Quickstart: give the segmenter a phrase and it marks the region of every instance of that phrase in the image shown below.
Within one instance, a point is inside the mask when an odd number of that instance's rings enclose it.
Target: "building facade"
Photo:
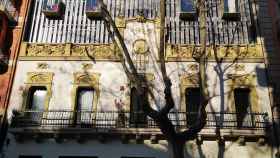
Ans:
[[[135,95],[135,85],[127,77],[122,64],[122,50],[114,39],[115,32],[108,31],[106,23],[103,19],[97,0],[33,0],[28,2],[28,13],[24,37],[20,47],[8,110],[8,118],[10,125],[4,149],[3,156],[10,158],[67,158],[72,157],[109,158],[113,157],[122,158],[165,158],[170,157],[169,146],[154,121],[143,113],[143,107],[138,106],[141,99]],[[263,15],[268,16],[263,8],[267,8],[268,1],[232,0],[207,0],[207,47],[208,59],[207,68],[208,88],[211,98],[208,107],[207,124],[194,141],[187,142],[185,149],[185,157],[277,157],[277,148],[272,127],[273,115],[272,111],[273,99],[269,83],[268,62],[268,56],[273,53],[263,33],[264,21]],[[198,64],[193,57],[193,53],[201,47],[200,42],[199,17],[195,2],[190,0],[166,0],[165,31],[165,59],[168,75],[173,83],[172,88],[176,108],[168,115],[178,130],[187,128],[194,122],[200,95],[198,75]],[[134,64],[141,75],[147,79],[154,95],[147,95],[151,106],[155,109],[160,109],[164,102],[163,84],[159,64],[159,60],[160,0],[105,0],[104,2],[124,40]]]
[[[9,97],[10,92],[13,80],[13,77],[15,69],[17,56],[17,52],[18,52],[21,40],[25,18],[25,14],[27,9],[27,2],[25,1],[22,2],[16,1],[1,0],[0,3],[0,29],[0,86],[0,120],[1,128],[0,126],[1,139],[0,137],[1,147],[6,131],[7,133],[7,121],[6,116]]]

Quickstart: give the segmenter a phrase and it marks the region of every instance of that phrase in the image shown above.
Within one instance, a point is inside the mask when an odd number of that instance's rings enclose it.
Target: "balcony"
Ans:
[[[101,8],[99,4],[98,5],[98,0],[86,0],[86,14],[89,19],[102,19]]]
[[[58,134],[66,138],[73,138],[73,134],[86,136],[86,138],[93,137],[100,135],[121,136],[125,135],[129,136],[134,135],[140,135],[146,138],[150,138],[153,135],[157,135],[159,139],[163,137],[156,123],[150,118],[143,113],[117,112],[100,112],[84,111],[80,112],[68,111],[23,111],[25,112],[20,112],[14,115],[9,131],[16,135],[35,135],[37,134],[46,137],[54,137]],[[208,112],[207,123],[204,129],[198,134],[207,139],[211,139],[216,137],[217,128],[223,136],[229,138],[242,136],[251,137],[261,137],[265,136],[265,130],[268,126],[267,115],[266,113],[248,113],[246,119],[241,121],[236,120],[236,113],[222,113]],[[178,131],[187,129],[191,123],[191,117],[196,115],[196,113],[175,112],[173,113],[169,113],[169,118]]]
[[[196,8],[194,4],[194,1],[192,0],[180,0],[181,5],[180,9],[181,7],[180,14],[180,19],[183,20],[187,20],[192,21],[196,19]]]
[[[48,0],[44,0],[42,12],[44,13],[46,17],[51,18],[61,18],[62,15],[64,11],[64,5],[62,1],[60,0],[56,0],[52,1]]]

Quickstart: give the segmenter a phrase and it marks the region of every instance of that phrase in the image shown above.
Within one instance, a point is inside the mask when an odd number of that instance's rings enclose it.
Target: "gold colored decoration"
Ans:
[[[235,59],[242,60],[254,60],[263,59],[262,48],[261,50],[261,45],[255,44],[257,45],[227,45],[229,46],[221,45],[217,46],[216,50],[218,51],[214,52],[213,46],[207,46],[207,53],[210,61],[211,60],[215,60],[215,56],[219,57],[217,58],[222,58],[230,60],[237,60]],[[199,54],[201,47],[198,45],[174,45],[168,44],[166,47],[166,60],[169,61],[186,61],[193,60],[193,57],[199,55]]]
[[[48,68],[48,64],[46,63],[38,63],[37,66],[38,69],[47,69]]]
[[[110,60],[119,61],[120,59],[119,55],[121,51],[116,44],[78,44],[40,44],[22,43],[20,53],[20,60],[32,60],[45,59],[45,57],[50,57],[49,60],[55,60],[60,58],[65,60],[70,59],[97,60]],[[221,45],[217,46],[217,50],[215,53],[212,46],[207,46],[207,54],[209,60],[215,60],[215,55],[219,58],[223,58],[227,60],[240,60],[244,61],[248,60],[253,61],[258,61],[263,59],[263,54],[262,50],[261,45],[256,44],[254,45],[232,45],[226,46]],[[201,47],[198,45],[175,45],[167,44],[166,49],[166,61],[194,61],[193,57],[199,55]],[[143,52],[147,49],[145,42],[141,41],[140,43],[136,42],[136,48]],[[152,22],[156,22],[153,19]]]
[[[245,65],[243,64],[236,64],[234,67],[235,71],[245,71]]]
[[[97,110],[97,106],[100,95],[99,84],[100,74],[94,73],[74,73],[74,82],[72,94],[72,109],[75,110],[77,101],[77,94],[78,88],[82,87],[89,88],[93,88],[94,90],[94,94],[93,108],[91,108],[95,111]]]
[[[23,43],[21,46],[20,56],[20,60],[37,60],[42,58],[43,59],[46,57],[51,57],[47,59],[50,60],[56,60],[61,58],[65,60],[70,59],[76,59],[97,60],[120,60],[119,56],[120,50],[117,46],[116,44],[98,44],[100,45],[94,44],[96,45],[90,44],[68,44],[70,43],[62,44],[39,44],[27,43]]]
[[[199,69],[199,65],[197,64],[193,64],[189,65],[189,70],[192,71],[198,71]]]
[[[144,15],[141,14],[141,15],[136,16],[136,21],[141,23],[145,23],[147,20]]]
[[[77,84],[85,84],[94,85],[98,85],[99,83],[99,79],[100,75],[98,74],[89,74],[79,73],[75,73],[74,76],[74,83]]]
[[[124,17],[123,16],[120,16],[116,17],[115,21],[116,27],[121,28],[125,28],[126,26],[126,22]]]
[[[82,67],[84,70],[92,69],[93,65],[94,64],[84,63],[83,62]]]
[[[199,74],[197,73],[193,73],[191,74],[185,74],[181,76],[180,77],[180,91],[181,105],[180,110],[182,111],[186,111],[186,106],[185,101],[186,103],[185,94],[185,90],[188,88],[192,88],[199,87]]]
[[[26,54],[28,56],[63,56],[65,52],[65,45],[60,44],[56,45],[49,45],[39,44],[35,44],[33,45],[29,45],[31,46],[27,47]]]
[[[149,47],[148,46],[146,40],[142,39],[137,39],[139,40],[134,41],[133,46],[134,52],[137,54],[145,54],[149,51]]]
[[[53,73],[45,72],[28,72],[27,75],[28,75],[27,82],[25,83],[32,84],[51,84],[53,77]]]
[[[23,93],[23,110],[27,109],[27,108],[29,105],[30,101],[28,98],[29,91],[30,91],[32,87],[45,87],[47,91],[47,95],[45,101],[45,109],[43,110],[48,110],[48,108],[51,96],[52,96],[52,83],[54,74],[50,72],[28,72],[27,75],[27,80],[25,84],[25,87]]]
[[[230,90],[228,96],[229,106],[229,110],[234,112],[235,111],[234,93],[234,89],[239,88],[246,88],[250,89],[250,103],[252,111],[253,112],[259,112],[259,98],[257,92],[257,82],[256,75],[254,74],[244,74],[240,75],[232,74],[228,74],[229,81],[228,79],[227,81],[227,85],[228,85]]]

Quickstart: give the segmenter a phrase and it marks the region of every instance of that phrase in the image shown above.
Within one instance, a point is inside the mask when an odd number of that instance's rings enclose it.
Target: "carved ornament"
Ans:
[[[196,73],[199,69],[199,65],[197,64],[192,64],[188,66],[190,71],[195,71]]]
[[[38,63],[37,66],[38,69],[47,69],[49,65],[46,63]]]
[[[89,85],[98,85],[100,76],[99,74],[95,74],[79,73],[75,73],[74,76],[74,83],[80,85],[84,84]]]
[[[232,85],[233,83],[235,87],[244,86],[250,86],[254,85],[255,86],[256,75],[254,73],[253,75],[249,74],[235,75],[237,74],[228,74],[228,78],[231,79]]]
[[[243,64],[236,64],[234,67],[235,71],[245,71],[245,65]]]
[[[27,83],[30,84],[51,84],[53,79],[53,73],[47,72],[31,72],[27,73]]]
[[[30,44],[28,48],[27,46],[26,55],[29,56],[63,56],[65,52],[65,45],[63,44],[52,45],[40,44],[32,44],[31,46]]]
[[[146,54],[149,50],[148,44],[147,44],[146,40],[142,39],[137,39],[139,40],[134,41],[133,46],[134,52],[137,54]]]
[[[190,74],[182,75],[180,78],[181,88],[192,86],[200,84],[199,83],[199,77],[197,73],[192,73],[194,74]]]
[[[96,60],[119,60],[119,56],[120,50],[117,46],[116,44],[98,44],[100,45],[94,44],[39,44],[23,43],[21,47],[20,56],[21,57],[51,57],[48,59],[52,60],[51,56],[52,57],[74,57],[78,58],[83,57]]]
[[[94,64],[84,63],[83,62],[82,67],[84,70],[92,69],[93,65]]]
[[[231,60],[241,59],[239,60],[248,59],[261,59],[263,58],[261,46],[262,45],[230,45],[229,46],[221,45],[217,46],[216,49],[218,51],[214,51],[214,50],[213,46],[207,46],[206,51],[207,51],[207,55],[209,59],[214,60],[216,56],[220,59],[223,58]],[[198,56],[200,52],[201,46],[197,45],[174,45],[168,44],[166,48],[166,60],[171,61],[176,61],[193,60],[193,56]]]

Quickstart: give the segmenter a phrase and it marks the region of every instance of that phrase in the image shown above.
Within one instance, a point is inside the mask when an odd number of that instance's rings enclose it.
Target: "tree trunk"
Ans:
[[[184,146],[185,143],[182,142],[177,140],[178,139],[174,139],[169,141],[168,142],[172,152],[172,154],[171,152],[172,158],[184,158],[184,148],[185,144]]]

